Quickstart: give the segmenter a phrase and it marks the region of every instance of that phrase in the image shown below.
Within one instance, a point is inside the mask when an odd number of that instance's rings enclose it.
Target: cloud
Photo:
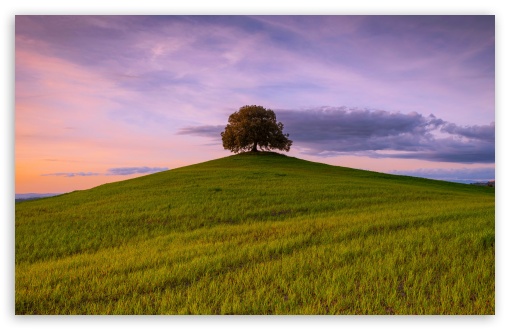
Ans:
[[[225,129],[225,125],[205,125],[201,126],[197,126],[185,127],[180,129],[177,134],[180,135],[192,135],[210,137],[219,137],[221,132]]]
[[[428,144],[428,150],[404,154],[393,154],[379,155],[386,157],[406,159],[419,159],[431,161],[466,163],[494,163],[495,159],[495,144],[489,142],[477,140],[460,141],[453,138],[441,139],[431,140]]]
[[[479,126],[490,134],[483,136],[474,126],[494,121],[495,98],[494,61],[494,16],[298,16],[113,16],[17,15],[15,23],[15,76],[16,156],[16,167],[36,169],[33,159],[64,159],[83,163],[130,164],[133,159],[151,159],[152,163],[175,167],[225,155],[219,134],[224,128],[219,126],[230,114],[244,104],[260,104],[276,109],[298,109],[326,104],[385,109],[423,114],[414,116],[394,115],[399,123],[408,125],[404,134],[392,134],[401,130],[385,121],[387,112],[378,117],[387,126],[373,127],[363,133],[361,124],[342,137],[336,132],[327,139],[316,114],[311,114],[310,130],[300,121],[300,113],[292,124],[281,118],[294,141],[293,152],[327,155],[357,154],[388,158],[374,164],[407,157],[423,159],[459,159],[462,150],[465,162],[493,161],[493,144],[490,140],[491,127]],[[420,120],[427,122],[429,111],[454,126],[439,125],[433,131],[420,125]],[[215,149],[198,144],[189,135],[214,136]],[[344,119],[356,125],[356,116],[363,118],[369,115],[345,113]],[[82,168],[62,168],[55,167],[45,172],[76,171]],[[181,156],[172,160],[161,149]],[[101,172],[95,181],[112,178]],[[310,131],[314,124],[318,131]],[[22,182],[22,175],[15,182]]]
[[[128,167],[112,168],[108,169],[106,173],[88,172],[61,172],[55,173],[43,174],[40,176],[57,176],[66,177],[89,176],[97,176],[101,175],[108,176],[119,176],[137,174],[149,174],[168,170],[168,167],[148,167],[145,166],[141,167]]]
[[[441,128],[441,131],[447,133],[465,137],[468,138],[472,138],[486,141],[491,142],[495,142],[495,122],[488,125],[478,126],[479,125],[471,126],[460,126],[450,123],[448,123]]]
[[[168,170],[170,168],[166,167],[149,167],[143,166],[145,167],[128,167],[112,168],[108,169],[108,172],[104,175],[121,175],[142,174],[147,174],[159,172]]]
[[[67,177],[86,176],[96,176],[101,175],[100,173],[90,172],[60,172],[56,173],[43,174],[40,176],[58,176]]]
[[[412,176],[433,179],[463,183],[481,182],[493,180],[495,179],[495,167],[482,167],[480,168],[471,168],[449,169],[439,168],[408,170],[396,170],[391,172],[392,174]]]
[[[378,158],[418,159],[432,161],[467,163],[495,163],[495,126],[493,122],[487,125],[461,126],[443,120],[432,115],[425,116],[416,112],[404,113],[380,110],[352,109],[345,107],[322,107],[303,110],[276,110],[278,120],[284,123],[284,132],[289,133],[295,147],[299,147],[302,153],[312,155],[325,157],[343,155],[357,155]],[[187,134],[212,137],[217,139],[223,128],[222,126],[207,125],[182,128],[179,134]]]

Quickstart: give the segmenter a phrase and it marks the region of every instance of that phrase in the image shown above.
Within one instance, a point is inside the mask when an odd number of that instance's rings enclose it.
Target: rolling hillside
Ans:
[[[15,314],[495,314],[495,197],[493,188],[467,185],[358,170],[310,162],[273,153],[246,153],[53,197],[16,204],[15,218]]]

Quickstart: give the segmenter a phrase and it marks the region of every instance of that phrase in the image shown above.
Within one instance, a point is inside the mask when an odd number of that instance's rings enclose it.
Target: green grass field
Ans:
[[[492,188],[377,173],[315,163],[271,153],[246,153],[50,198],[17,203],[15,207],[15,314],[495,314],[495,194]]]

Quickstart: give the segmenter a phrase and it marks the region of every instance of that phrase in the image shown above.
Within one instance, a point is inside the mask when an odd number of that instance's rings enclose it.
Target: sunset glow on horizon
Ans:
[[[257,104],[273,110],[294,143],[288,155],[313,161],[368,170],[462,182],[494,180],[495,174],[495,16],[41,16],[17,15],[15,25],[15,193],[63,193],[228,156],[230,152],[223,149],[220,135],[230,114],[245,105]]]

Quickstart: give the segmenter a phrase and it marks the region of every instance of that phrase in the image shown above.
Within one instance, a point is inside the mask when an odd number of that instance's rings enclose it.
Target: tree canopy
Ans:
[[[288,139],[289,134],[284,134],[283,129],[284,125],[280,122],[277,122],[275,112],[258,105],[247,105],[240,108],[239,111],[235,112],[229,116],[228,123],[221,135],[224,148],[236,153],[243,151],[257,151],[257,145],[262,150],[269,150],[273,149],[289,151],[293,141]]]

